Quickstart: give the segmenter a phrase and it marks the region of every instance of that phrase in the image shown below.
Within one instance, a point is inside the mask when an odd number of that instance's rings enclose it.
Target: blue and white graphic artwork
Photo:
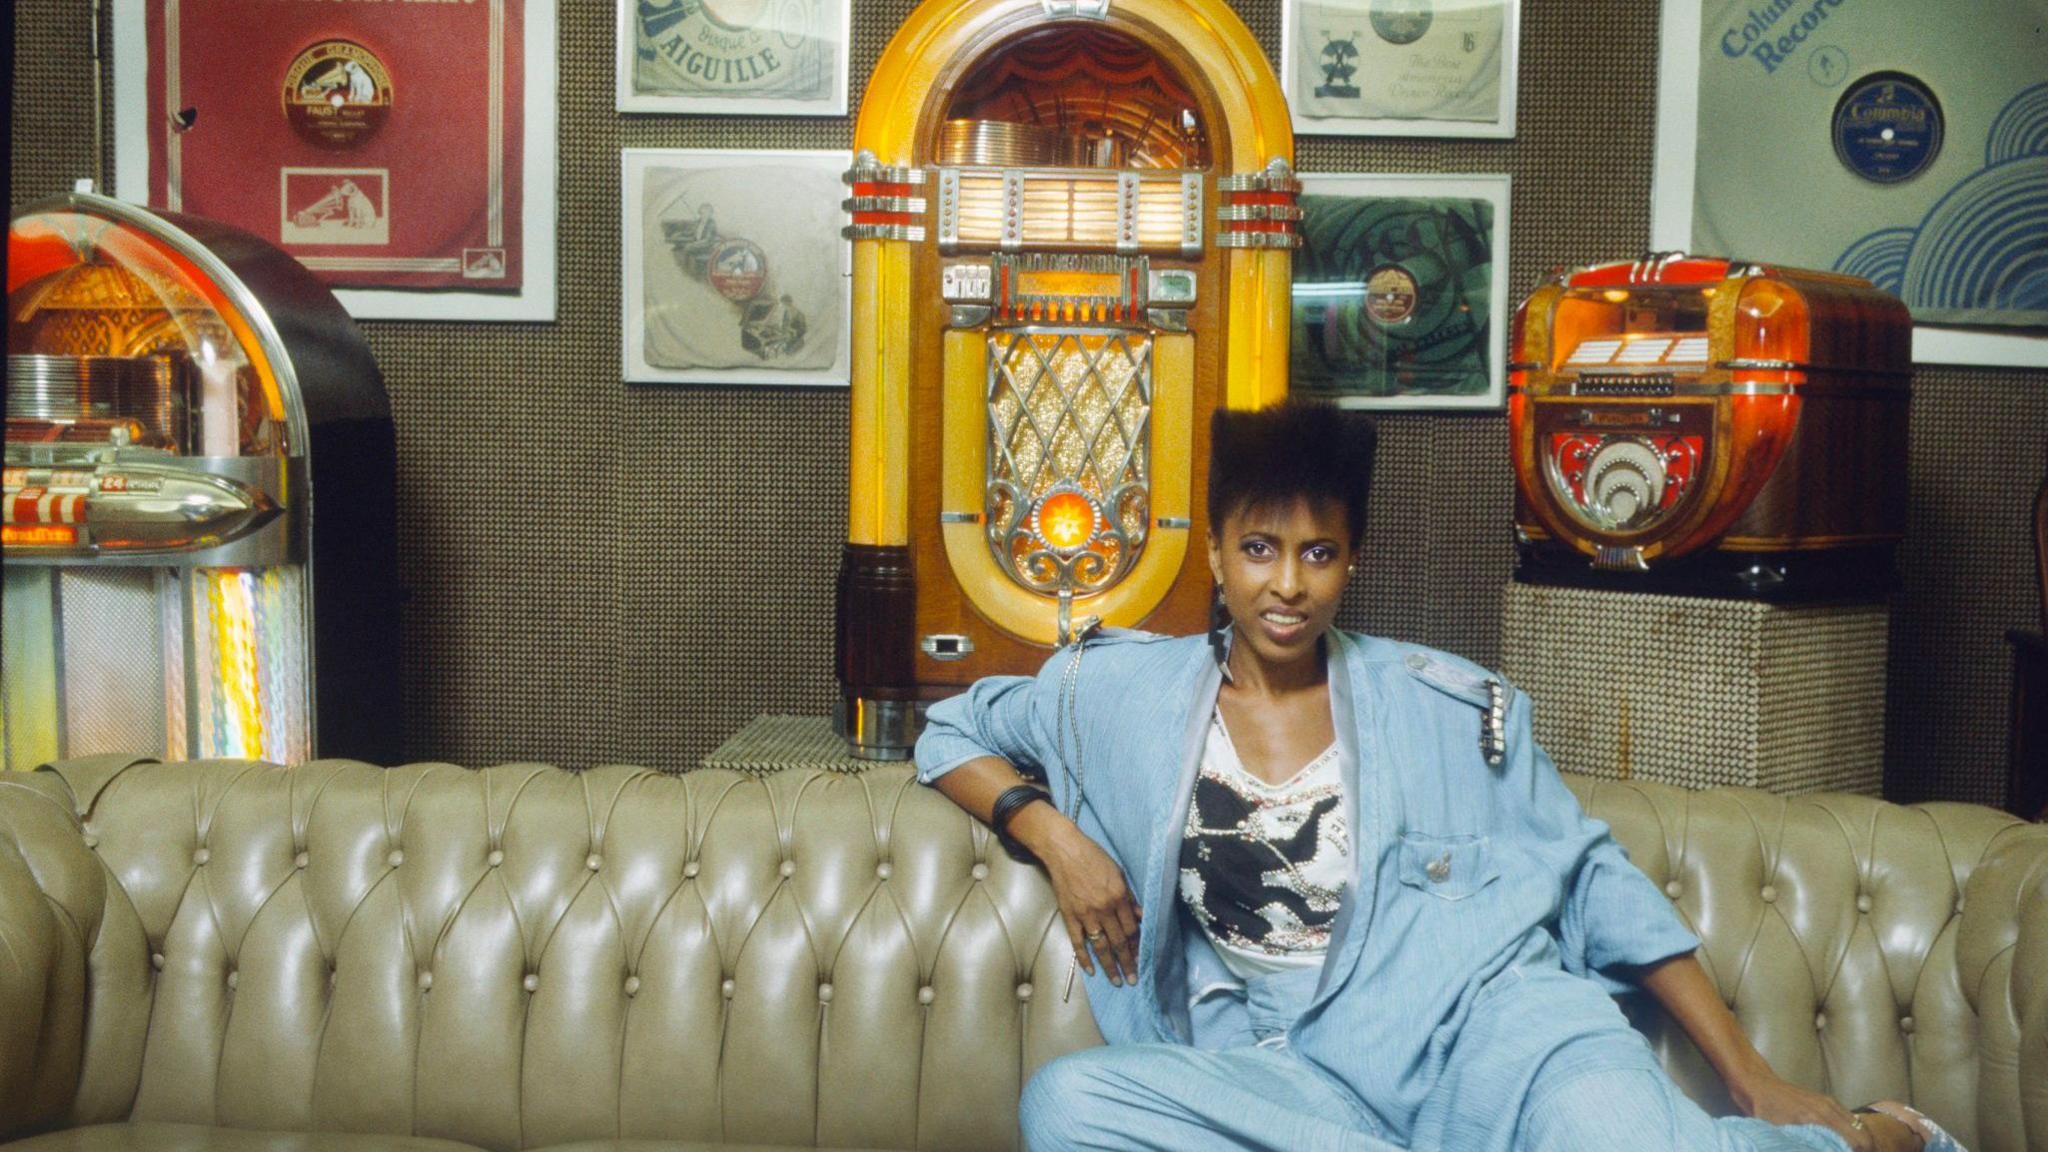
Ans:
[[[1833,264],[1837,271],[1862,277],[1899,296],[1917,318],[1959,323],[2048,328],[2048,83],[2022,90],[2000,112],[1988,135],[1983,168],[1959,182],[1932,207],[1917,226],[1875,230],[1852,243]]]

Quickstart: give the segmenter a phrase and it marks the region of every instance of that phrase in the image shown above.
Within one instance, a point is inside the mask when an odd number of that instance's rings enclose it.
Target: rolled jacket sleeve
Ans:
[[[925,727],[913,751],[919,780],[928,785],[969,760],[989,756],[1001,757],[1027,776],[1044,777],[1053,758],[1045,724],[1056,699],[1057,681],[1048,677],[1062,657],[1057,653],[1038,677],[992,676],[979,680],[966,691],[930,706]]]
[[[1562,849],[1564,891],[1558,933],[1564,966],[1570,972],[1596,980],[1612,994],[1636,991],[1630,970],[1694,951],[1700,944],[1656,885],[1632,863],[1605,823],[1587,816],[1547,755],[1533,739],[1529,698],[1515,691],[1508,718],[1509,760],[1505,769],[1511,789],[1527,798],[1526,812],[1534,834]]]

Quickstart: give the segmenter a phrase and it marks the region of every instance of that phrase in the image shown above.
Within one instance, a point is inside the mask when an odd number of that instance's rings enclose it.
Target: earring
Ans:
[[[1212,607],[1208,638],[1214,659],[1220,667],[1225,667],[1227,677],[1227,632],[1232,622],[1220,585],[1216,590]]]

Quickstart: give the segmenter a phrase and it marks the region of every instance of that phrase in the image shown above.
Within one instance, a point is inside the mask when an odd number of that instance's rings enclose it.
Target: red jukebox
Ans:
[[[294,762],[322,753],[393,763],[399,754],[393,432],[381,379],[357,331],[331,294],[289,256],[245,233],[202,219],[155,213],[81,192],[16,212],[8,233],[8,347],[5,455],[4,765],[21,770],[53,758],[115,752],[171,758],[226,756]]]
[[[1515,316],[1509,411],[1517,485],[1518,578],[1530,582],[1771,599],[1867,595],[1884,591],[1905,519],[1911,324],[1903,304],[1863,280],[1827,273],[1670,254],[1561,274],[1534,292]]]
[[[1285,395],[1291,249],[1299,244],[1289,116],[1265,57],[1236,15],[1216,0],[928,0],[904,24],[875,67],[858,122],[848,208],[854,249],[851,504],[838,593],[837,660],[844,696],[841,729],[860,756],[903,757],[915,737],[920,706],[994,672],[1031,672],[1082,619],[1180,632],[1203,628],[1210,594],[1201,508],[1209,413],[1218,406],[1259,407]]]

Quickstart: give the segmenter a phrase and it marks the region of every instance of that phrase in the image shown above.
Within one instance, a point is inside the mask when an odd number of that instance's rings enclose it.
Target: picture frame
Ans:
[[[1702,0],[1664,0],[1660,30],[1660,75],[1652,188],[1651,243],[1656,250],[1690,251],[1703,242],[1704,252],[1827,270],[1838,265],[1898,294],[1919,314],[1915,292],[1889,282],[1882,269],[1910,260],[1916,236],[1933,224],[1942,209],[1960,210],[1965,185],[1990,165],[1986,136],[2025,140],[2041,133],[1997,128],[2006,112],[2026,112],[2024,94],[2010,100],[1988,88],[1993,70],[1986,49],[2028,53],[2028,43],[1975,27],[1944,5],[1915,5],[1899,19],[1938,20],[1942,35],[1882,35],[1868,52],[1857,42],[1862,30],[1843,21],[1873,15],[1864,7],[1791,32],[1768,27],[1768,9],[1743,10],[1740,20],[1722,32],[1733,40],[1716,48],[1715,68],[1736,68],[1750,141],[1701,132],[1702,107],[1708,100],[1706,66],[1709,4]],[[1842,103],[1852,99],[1862,77],[1895,75],[1918,77],[1945,95],[1947,138],[1929,166],[1882,187],[1872,178],[1895,175],[1877,169],[1862,177],[1830,142]],[[1913,359],[1922,364],[2048,367],[2048,329],[1968,326],[1915,319]],[[1711,173],[1755,170],[1754,190],[1769,201],[1768,223],[1753,205],[1725,204]],[[1890,259],[1857,258],[1850,237],[1834,236],[1839,220],[1886,235],[1864,237],[1863,253],[1874,256],[1872,240],[1890,239]],[[1766,139],[1780,158],[1776,166],[1760,167],[1738,153]],[[1726,220],[1735,234],[1719,238],[1698,234],[1701,218]],[[1777,130],[1784,116],[1813,130],[1802,137]],[[1780,182],[1796,181],[1799,195],[1784,195]],[[2035,204],[2048,194],[2048,186],[2035,187]]]
[[[1332,400],[1340,407],[1387,410],[1494,410],[1504,405],[1511,183],[1509,175],[1401,175],[1302,173],[1303,247],[1295,252],[1290,351],[1291,391]]]
[[[640,149],[621,150],[621,331],[623,380],[635,384],[845,385],[850,381],[851,244],[844,239],[843,176],[853,163],[849,150]],[[764,198],[754,189],[771,182],[779,195]]]
[[[1522,0],[1282,0],[1281,82],[1297,135],[1356,135],[1511,138],[1515,135]]]
[[[475,154],[485,157],[485,169],[458,172],[464,195],[482,195],[472,208],[486,233],[477,247],[453,232],[424,248],[407,246],[403,208],[424,203],[442,208],[454,194],[440,188],[405,200],[403,193],[447,166],[446,140],[414,150],[394,149],[389,135],[363,146],[321,150],[278,132],[275,78],[250,65],[248,39],[224,41],[218,50],[237,59],[197,78],[261,84],[265,99],[234,104],[234,90],[223,90],[195,121],[194,130],[247,120],[260,130],[222,132],[232,149],[183,149],[168,121],[151,115],[151,102],[196,107],[210,98],[176,90],[180,71],[152,66],[152,53],[167,50],[160,30],[178,29],[181,14],[189,37],[202,0],[113,0],[115,196],[135,204],[220,218],[277,244],[328,282],[340,303],[357,319],[477,321],[553,321],[557,302],[557,0],[490,0],[449,9],[417,5],[421,18],[464,16],[488,28],[464,59],[484,62],[491,78],[477,106]],[[370,215],[400,218],[400,224],[344,247],[315,246],[333,238],[294,224],[295,196],[317,202],[319,190],[306,184],[356,179],[371,201]],[[370,11],[281,11],[261,26],[260,36],[346,42]],[[398,99],[420,99],[421,73],[397,56],[436,49],[394,32],[381,44],[396,71]],[[249,185],[243,197],[206,191],[237,179]],[[172,172],[180,179],[180,195],[169,196]]]
[[[618,112],[720,115],[843,116],[848,112],[852,0],[786,0],[758,6],[767,22],[754,28],[733,28],[721,22],[701,0],[616,0],[616,105]]]

